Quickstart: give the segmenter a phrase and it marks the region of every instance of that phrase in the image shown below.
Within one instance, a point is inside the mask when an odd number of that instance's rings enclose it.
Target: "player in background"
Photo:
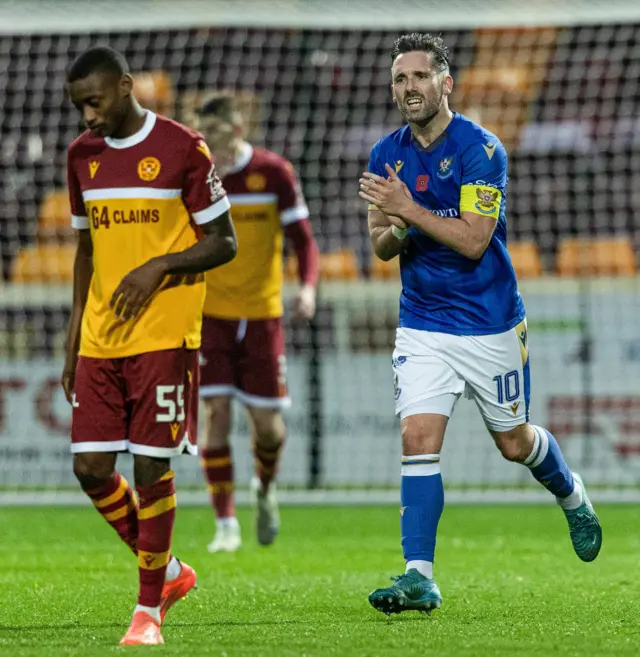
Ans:
[[[194,119],[196,128],[203,133],[215,152],[216,166],[229,196],[238,237],[238,256],[234,261],[206,274],[207,292],[204,309],[201,358],[201,395],[205,400],[206,428],[200,443],[201,459],[216,517],[216,533],[208,548],[210,552],[235,551],[242,545],[240,529],[235,513],[233,464],[229,440],[231,424],[231,402],[234,397],[246,407],[251,421],[256,474],[250,482],[259,544],[270,545],[274,540],[280,526],[274,481],[285,438],[282,410],[290,405],[286,382],[282,289],[283,283],[283,249],[285,237],[292,243],[297,257],[300,286],[293,303],[293,318],[310,320],[315,312],[318,271],[318,249],[312,234],[307,208],[291,163],[271,151],[252,146],[243,139],[243,122],[233,95],[222,90],[205,99],[198,107]]]
[[[383,261],[399,256],[402,282],[399,324],[393,358],[396,410],[401,420],[402,445],[401,486],[401,531],[406,570],[391,587],[374,590],[368,599],[375,608],[387,614],[413,609],[427,611],[440,606],[442,599],[432,573],[437,527],[445,503],[439,461],[446,427],[458,399],[463,393],[474,399],[490,433],[505,459],[528,466],[533,476],[553,494],[566,516],[575,553],[585,562],[595,559],[601,547],[601,528],[579,475],[571,472],[552,433],[529,423],[529,348],[525,311],[506,246],[506,214],[507,154],[497,137],[448,107],[448,97],[453,88],[448,51],[441,39],[423,33],[400,36],[391,52],[393,98],[407,125],[380,140],[372,149],[368,170],[360,180],[360,196],[369,202],[369,232],[374,251]]]
[[[138,557],[139,593],[131,624],[120,644],[163,644],[160,625],[168,608],[196,585],[195,571],[170,554],[176,501],[170,458],[186,451],[196,452],[198,392],[198,352],[205,287],[203,272],[232,260],[237,249],[225,191],[217,177],[209,150],[201,136],[176,122],[142,109],[135,99],[126,61],[119,53],[108,48],[92,48],[76,59],[68,73],[68,90],[88,129],[68,147],[68,182],[74,228],[79,231],[74,273],[74,295],[62,384],[73,407],[71,445],[75,475],[98,511]],[[136,493],[115,469],[117,453],[127,451],[133,454]]]

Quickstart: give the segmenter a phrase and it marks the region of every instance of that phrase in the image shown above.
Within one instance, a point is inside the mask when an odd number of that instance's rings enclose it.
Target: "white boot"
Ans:
[[[236,517],[230,518],[222,518],[217,520],[215,536],[211,542],[207,547],[207,550],[212,553],[219,552],[234,552],[242,547],[242,543],[240,527]]]

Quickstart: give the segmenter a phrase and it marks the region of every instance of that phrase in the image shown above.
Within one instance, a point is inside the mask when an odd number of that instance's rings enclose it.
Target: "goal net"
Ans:
[[[279,479],[288,500],[396,500],[400,457],[399,426],[394,414],[391,356],[400,287],[397,270],[372,258],[366,228],[366,205],[358,197],[358,181],[374,141],[401,125],[390,95],[390,45],[401,32],[423,30],[441,33],[451,50],[455,85],[451,106],[487,126],[505,142],[510,158],[508,217],[511,250],[529,316],[533,420],[555,432],[570,463],[603,498],[630,499],[640,495],[640,339],[637,332],[640,291],[637,274],[640,193],[636,184],[640,161],[640,5],[636,2],[396,2],[177,2],[61,2],[46,4],[25,1],[0,7],[0,127],[0,502],[57,502],[77,499],[68,448],[70,412],[58,384],[71,297],[71,271],[74,247],[64,189],[66,146],[79,132],[79,118],[65,95],[65,72],[71,60],[88,47],[107,43],[125,54],[136,77],[136,92],[144,105],[181,120],[199,94],[218,87],[236,89],[254,141],[289,158],[298,170],[323,258],[318,315],[311,327],[288,326],[288,376],[294,404],[287,416],[289,435]],[[540,499],[527,469],[502,461],[472,402],[460,402],[450,423],[441,461],[450,499],[478,500]],[[232,440],[239,488],[246,484],[253,468],[249,432],[242,409],[237,407]],[[183,457],[175,462],[184,499],[206,500],[198,459]]]

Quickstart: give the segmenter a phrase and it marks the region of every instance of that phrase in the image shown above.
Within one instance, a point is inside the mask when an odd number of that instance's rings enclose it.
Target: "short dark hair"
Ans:
[[[410,52],[419,51],[423,51],[431,55],[432,61],[440,73],[450,67],[450,57],[449,50],[440,36],[436,36],[426,33],[412,33],[401,35],[394,43],[390,55],[393,63],[400,54]]]
[[[126,60],[122,54],[115,50],[109,47],[95,47],[86,51],[75,59],[68,73],[67,80],[70,83],[85,78],[96,72],[107,72],[119,77],[129,73],[129,68]]]
[[[199,117],[213,116],[217,117],[225,121],[233,123],[237,118],[238,109],[235,95],[232,91],[226,90],[218,90],[207,95],[202,101],[197,109],[197,113]]]

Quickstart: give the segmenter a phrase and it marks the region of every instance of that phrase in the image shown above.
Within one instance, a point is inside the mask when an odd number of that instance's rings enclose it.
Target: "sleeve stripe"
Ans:
[[[84,216],[72,215],[71,218],[71,224],[74,229],[82,230],[89,229],[90,225],[88,217]]]
[[[285,226],[295,222],[309,218],[309,212],[306,204],[303,204],[286,209],[280,213],[281,224]]]
[[[225,196],[217,201],[212,205],[198,212],[192,213],[192,216],[197,225],[201,225],[212,221],[230,209],[231,205],[227,196]]]

